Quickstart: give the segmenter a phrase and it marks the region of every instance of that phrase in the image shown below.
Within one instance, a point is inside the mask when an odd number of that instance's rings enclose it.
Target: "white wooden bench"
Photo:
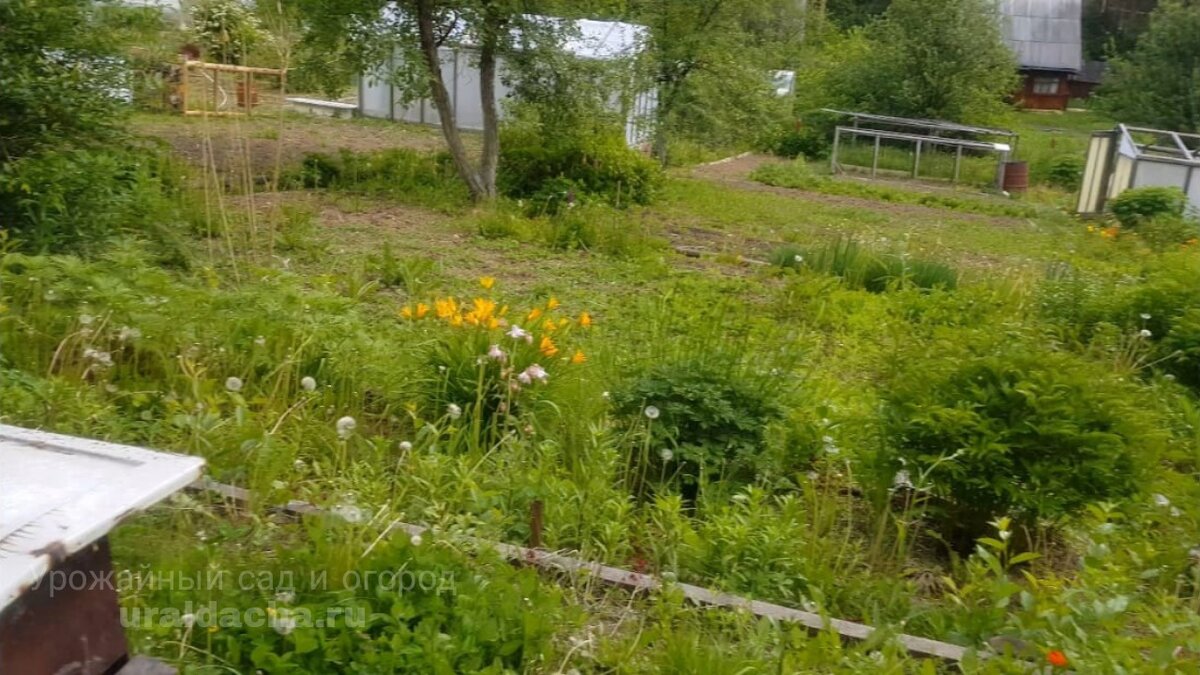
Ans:
[[[346,118],[353,117],[358,108],[356,104],[302,97],[288,97],[286,100],[292,109],[307,113],[316,116],[339,118]]]

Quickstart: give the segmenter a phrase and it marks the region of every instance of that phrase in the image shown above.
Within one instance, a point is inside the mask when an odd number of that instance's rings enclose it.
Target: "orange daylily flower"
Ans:
[[[451,298],[435,300],[435,310],[436,314],[439,319],[449,319],[458,314],[459,307],[457,301],[451,297]]]
[[[551,296],[546,305],[547,309],[552,310],[557,308],[560,304],[556,297]]]
[[[589,328],[593,325],[593,320],[588,312],[582,312],[579,318],[579,323],[581,327],[585,328]]]
[[[487,290],[492,289],[495,283],[495,278],[490,276],[484,276],[479,279],[480,286]]]
[[[401,309],[399,313],[402,318],[407,319],[412,319],[414,314],[413,308],[409,306],[406,306]]]
[[[1065,668],[1069,666],[1069,661],[1066,655],[1061,650],[1052,650],[1048,652],[1046,657],[1049,664],[1056,668]]]
[[[528,314],[527,317],[527,321],[531,322],[536,320],[542,316],[543,312],[542,312],[541,308],[534,307]]]
[[[570,359],[570,363],[578,365],[586,362],[587,358],[582,350],[577,350]]]
[[[539,350],[545,357],[553,357],[560,351],[549,336],[543,336],[539,344]]]
[[[415,314],[415,318],[420,319],[424,318],[427,314],[430,308],[426,303],[420,302],[416,306],[414,314]]]

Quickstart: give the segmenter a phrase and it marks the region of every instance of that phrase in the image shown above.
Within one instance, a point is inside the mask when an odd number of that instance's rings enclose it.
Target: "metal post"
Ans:
[[[919,166],[921,157],[922,145],[922,141],[918,140],[916,144],[912,177],[917,179],[919,172]]]
[[[831,173],[836,174],[838,170],[838,156],[840,141],[841,126],[835,128],[835,133],[831,155]]]
[[[872,178],[876,177],[880,151],[881,147],[881,138],[877,135],[875,138],[871,174]]]
[[[953,182],[957,183],[959,181],[962,156],[962,147],[958,146],[956,150],[956,154],[954,168]]]

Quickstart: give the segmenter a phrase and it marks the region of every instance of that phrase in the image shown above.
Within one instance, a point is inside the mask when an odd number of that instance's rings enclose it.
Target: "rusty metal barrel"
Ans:
[[[1027,190],[1029,184],[1028,163],[1025,161],[1009,161],[1004,164],[1003,171],[1002,189],[1010,193],[1023,192]]]

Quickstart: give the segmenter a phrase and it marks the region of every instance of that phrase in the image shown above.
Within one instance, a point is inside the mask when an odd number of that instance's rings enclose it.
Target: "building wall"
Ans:
[[[1027,109],[1044,110],[1066,110],[1071,94],[1069,74],[1065,72],[1031,71],[1023,71],[1021,86],[1016,97],[1020,106]]]

